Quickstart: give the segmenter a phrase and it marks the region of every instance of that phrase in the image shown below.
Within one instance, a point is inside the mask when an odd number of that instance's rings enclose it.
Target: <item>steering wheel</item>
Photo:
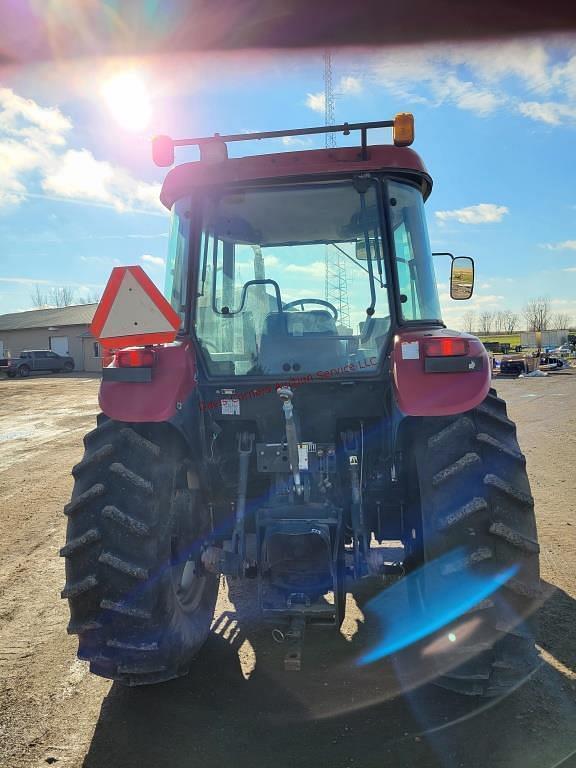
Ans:
[[[328,308],[332,312],[335,322],[338,318],[338,312],[335,306],[329,302],[325,300],[314,298],[303,298],[283,304],[283,310],[289,310],[294,307],[301,307],[302,311],[304,311],[304,304],[318,304]]]

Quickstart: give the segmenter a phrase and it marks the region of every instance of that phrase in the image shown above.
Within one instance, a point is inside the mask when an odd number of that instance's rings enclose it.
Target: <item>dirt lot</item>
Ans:
[[[76,639],[66,635],[67,605],[58,596],[64,580],[63,565],[57,553],[64,540],[65,519],[61,511],[71,492],[70,468],[82,456],[82,434],[94,425],[98,380],[76,376],[0,381],[0,499],[2,505],[0,551],[0,765],[12,768],[47,765],[122,768],[149,766],[162,768],[234,766],[256,768],[321,765],[330,768],[405,766],[460,768],[544,768],[576,766],[576,374],[568,373],[545,378],[501,381],[498,392],[508,400],[511,416],[518,422],[521,445],[526,453],[539,522],[543,579],[556,588],[540,610],[539,645],[542,663],[536,675],[506,700],[485,707],[426,685],[400,696],[394,695],[399,679],[393,661],[360,671],[354,664],[359,638],[369,629],[352,599],[342,635],[328,647],[324,638],[310,639],[306,653],[318,655],[314,670],[289,676],[282,671],[268,633],[256,625],[243,599],[222,589],[213,633],[188,677],[152,689],[124,689],[89,674],[85,664],[75,659]],[[239,621],[230,616],[231,599],[241,612]]]

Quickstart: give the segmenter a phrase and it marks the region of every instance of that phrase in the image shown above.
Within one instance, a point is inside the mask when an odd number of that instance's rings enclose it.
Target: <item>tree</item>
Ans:
[[[523,314],[526,321],[528,331],[543,331],[548,329],[551,320],[550,305],[550,299],[547,297],[538,297],[529,300],[523,310]]]
[[[39,285],[37,283],[34,287],[34,291],[30,295],[31,300],[34,307],[39,308],[43,308],[48,306],[48,292],[42,292]]]
[[[518,314],[513,312],[509,310],[503,311],[503,328],[506,333],[510,334],[514,333],[517,328],[519,318]]]
[[[501,333],[504,329],[504,318],[505,312],[500,310],[500,311],[494,313],[493,316],[494,329],[496,333]]]
[[[571,316],[567,313],[558,312],[553,314],[551,318],[550,326],[555,330],[566,330],[570,327]]]
[[[492,331],[493,324],[494,318],[494,313],[489,311],[485,311],[479,314],[479,330],[482,335],[489,335]]]
[[[86,304],[99,303],[101,296],[99,292],[95,291],[92,291],[87,294],[79,298],[78,301],[79,304]]]
[[[63,307],[68,306],[74,303],[74,290],[68,286],[54,287],[50,293],[52,303],[57,307]]]
[[[34,291],[31,295],[31,300],[35,308],[63,307],[68,306],[74,303],[74,290],[68,286],[55,287],[42,291],[38,285],[35,285]]]
[[[463,314],[462,321],[463,327],[466,332],[473,333],[475,330],[477,322],[476,319],[476,314],[472,309]]]

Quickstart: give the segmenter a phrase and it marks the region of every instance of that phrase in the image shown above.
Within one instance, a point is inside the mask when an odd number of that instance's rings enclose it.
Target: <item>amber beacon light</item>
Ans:
[[[403,112],[396,115],[394,119],[393,130],[393,138],[395,146],[408,146],[412,144],[414,140],[414,117],[412,113]]]

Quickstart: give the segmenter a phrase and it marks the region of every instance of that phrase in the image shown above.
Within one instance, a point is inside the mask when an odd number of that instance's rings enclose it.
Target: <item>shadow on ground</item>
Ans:
[[[217,768],[268,768],[272,766],[344,768],[402,766],[461,768],[541,768],[576,765],[568,756],[576,749],[575,696],[574,690],[576,603],[565,593],[555,589],[540,610],[540,645],[553,659],[544,661],[536,674],[505,700],[484,703],[454,695],[427,684],[405,690],[415,662],[410,651],[363,668],[354,663],[377,629],[368,622],[358,622],[358,631],[349,639],[329,632],[310,635],[306,642],[303,672],[285,673],[282,667],[282,646],[273,645],[269,631],[260,628],[233,594],[238,614],[224,613],[187,677],[155,687],[130,689],[114,684],[103,704],[84,768],[143,768]],[[250,674],[246,670],[246,657],[255,654],[256,663]]]

